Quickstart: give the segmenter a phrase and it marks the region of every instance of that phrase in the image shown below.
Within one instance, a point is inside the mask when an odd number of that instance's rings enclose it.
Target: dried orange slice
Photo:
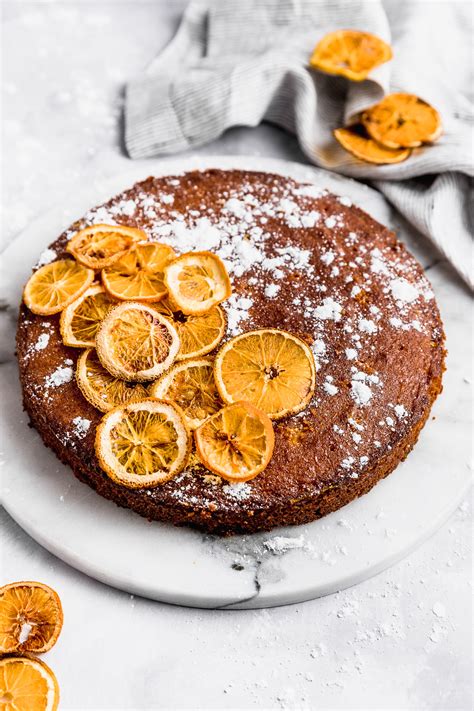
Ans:
[[[297,413],[304,409],[312,397],[315,387],[315,366],[312,352],[302,340],[285,331],[274,329],[263,329],[245,333],[230,340],[221,348],[216,357],[214,367],[217,388],[225,403],[231,403],[241,400],[247,400],[264,412],[272,419],[279,419],[288,415]]]
[[[107,412],[118,406],[145,399],[150,396],[146,384],[135,382],[128,382],[113,376],[103,367],[99,360],[95,349],[86,349],[78,359],[76,369],[76,381],[83,395],[94,407],[103,412]]]
[[[392,164],[399,163],[405,160],[409,157],[411,150],[406,148],[397,150],[386,148],[381,145],[369,137],[362,125],[358,124],[347,128],[341,128],[334,130],[334,136],[343,148],[359,159],[374,164]]]
[[[363,81],[374,68],[384,63],[392,58],[392,51],[389,45],[378,37],[369,33],[356,30],[337,30],[337,31],[326,34],[316,47],[310,59],[310,66],[321,71],[334,75],[341,75],[353,81]]]
[[[57,711],[60,695],[58,683],[54,674],[46,663],[30,655],[23,656],[8,656],[0,660],[0,710],[5,711]]]
[[[59,687],[55,676],[51,669],[43,662],[33,657],[27,656],[17,657],[12,656],[0,659],[0,710],[5,711],[57,711],[59,700]]]
[[[60,317],[60,331],[64,344],[73,347],[93,347],[95,343],[95,336],[101,322],[107,313],[117,302],[111,298],[102,286],[96,284],[87,289],[81,296],[63,310]]]
[[[197,428],[205,419],[214,414],[223,406],[215,384],[212,360],[205,359],[188,360],[174,365],[155,383],[150,387],[150,396],[175,402],[182,410],[188,426],[191,430]]]
[[[44,265],[34,272],[24,288],[23,299],[26,305],[33,313],[41,315],[52,315],[58,313],[80,296],[90,285],[94,278],[94,271],[85,267],[70,259],[63,259]]]
[[[98,270],[109,266],[119,259],[137,241],[142,241],[148,238],[142,230],[118,225],[95,224],[77,232],[68,243],[67,251],[73,255],[77,261],[85,266]]]
[[[171,303],[177,310],[181,310],[185,314],[202,314],[226,299],[231,295],[231,284],[224,264],[218,256],[209,252],[190,252],[182,255],[166,266],[164,273],[165,283],[168,289]]]
[[[0,587],[0,653],[30,652],[42,653],[47,651],[53,647],[60,633],[63,622],[63,614],[60,599],[56,592],[46,585],[38,582],[16,582]]]
[[[131,381],[141,381],[154,380],[171,366],[179,350],[180,342],[175,328],[169,320],[153,308],[145,304],[126,302],[114,307],[103,320],[96,335],[96,346],[99,359],[103,366],[114,376]]]
[[[265,469],[271,458],[274,447],[274,435],[272,423],[268,416],[249,402],[241,401],[225,407],[204,422],[195,432],[196,449],[201,462],[210,470],[231,482],[243,482],[252,479]]]
[[[201,357],[209,353],[216,348],[224,336],[227,324],[225,314],[219,306],[211,307],[206,313],[197,315],[187,315],[180,311],[174,311],[168,299],[166,298],[156,304],[155,308],[173,321],[179,336],[181,345],[176,360]]]
[[[415,95],[400,93],[387,95],[383,100],[362,114],[362,121],[368,133],[372,138],[385,147],[394,149],[420,146],[423,143],[435,141],[441,135],[442,127],[440,115],[431,105]]]
[[[191,447],[191,438],[182,413],[176,404],[154,399],[147,399],[139,402],[116,408],[104,416],[97,430],[95,449],[100,465],[109,477],[118,483],[130,488],[152,487],[168,481],[183,469],[187,462]]]
[[[102,281],[109,294],[116,299],[143,302],[156,302],[163,298],[167,291],[163,279],[163,271],[166,265],[176,257],[175,253],[171,246],[158,243],[144,242],[135,245],[130,249],[117,261],[112,265],[102,270]]]

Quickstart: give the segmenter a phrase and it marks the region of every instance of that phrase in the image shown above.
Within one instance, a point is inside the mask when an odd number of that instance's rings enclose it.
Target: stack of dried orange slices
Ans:
[[[54,646],[62,629],[63,615],[61,603],[58,594],[48,586],[38,582],[15,582],[0,587],[0,708],[5,711],[57,711],[59,700],[59,687],[54,673],[45,663],[34,656],[48,651]]]
[[[223,260],[209,252],[191,252],[177,256],[171,246],[147,241],[146,233],[135,228],[99,224],[81,230],[73,236],[66,249],[75,259],[62,259],[37,269],[24,289],[24,301],[35,314],[60,314],[60,331],[65,345],[84,349],[77,360],[76,381],[85,398],[104,415],[96,431],[95,449],[100,466],[113,481],[131,488],[153,487],[167,481],[183,470],[193,449],[193,434],[196,455],[204,466],[232,483],[250,480],[266,469],[274,449],[273,421],[299,412],[307,406],[315,390],[315,367],[312,352],[304,341],[287,332],[271,328],[249,332],[229,340],[212,356],[226,333],[226,319],[220,304],[232,294],[230,282]]]
[[[412,149],[436,141],[442,133],[441,117],[436,109],[418,96],[404,93],[395,93],[386,96],[383,100],[360,114],[350,126],[334,129],[334,136],[342,147],[360,160],[375,164],[394,164],[402,162],[410,156]],[[352,30],[339,30],[326,34],[315,47],[309,62],[312,68],[327,74],[342,76],[351,81],[359,82],[367,79],[372,70],[393,58],[391,47],[380,38],[367,32]]]

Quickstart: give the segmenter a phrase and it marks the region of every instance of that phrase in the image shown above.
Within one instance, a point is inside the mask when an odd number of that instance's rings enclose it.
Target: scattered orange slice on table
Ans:
[[[76,381],[83,395],[94,407],[103,412],[107,412],[118,406],[142,400],[150,396],[146,385],[142,383],[125,381],[112,375],[104,368],[100,362],[95,349],[86,349],[78,359],[76,369]]]
[[[393,149],[415,147],[419,146],[423,143],[435,141],[441,135],[442,129],[440,114],[429,104],[415,95],[399,93],[388,95],[380,102],[366,111],[362,115],[362,121],[370,137],[385,147]]]
[[[63,624],[63,615],[61,603],[58,594],[48,586],[38,582],[16,582],[0,587],[0,653],[32,652],[42,653],[51,649],[57,640]]]
[[[141,302],[156,302],[163,298],[167,292],[163,279],[163,271],[166,265],[176,257],[175,252],[170,245],[149,242],[137,243],[109,267],[102,270],[102,281],[108,293],[113,297],[120,300],[131,300]]]
[[[34,313],[40,315],[52,315],[58,313],[80,296],[90,285],[94,278],[94,271],[83,266],[71,259],[63,259],[46,264],[33,273],[24,288],[23,299],[27,307]]]
[[[130,302],[125,302],[113,308],[102,321],[96,336],[96,346],[99,360],[110,374],[128,381],[146,381],[156,379],[171,366],[179,350],[180,342],[175,328],[169,320],[149,305]]]
[[[374,68],[384,63],[392,58],[392,51],[389,45],[378,37],[369,33],[356,30],[337,30],[337,31],[326,34],[316,47],[310,59],[310,65],[314,68],[333,75],[341,75],[353,81],[363,81]]]
[[[362,125],[355,125],[348,128],[339,128],[334,131],[334,136],[343,148],[359,159],[374,164],[394,164],[402,162],[408,158],[411,152],[411,149],[392,149],[386,148],[369,137]]]
[[[156,486],[171,479],[183,469],[187,462],[191,448],[191,438],[182,413],[176,404],[155,399],[148,399],[122,407],[116,408],[104,416],[97,430],[95,448],[100,465],[107,475],[116,482],[130,488],[139,488]]]
[[[117,302],[111,298],[102,286],[95,284],[88,289],[77,299],[63,310],[60,317],[60,332],[65,345],[75,347],[93,347],[95,343],[95,337],[100,324],[107,313]]]
[[[205,419],[214,414],[223,406],[215,384],[212,362],[208,359],[198,359],[196,360],[188,360],[174,365],[155,383],[150,387],[150,396],[175,402],[182,410],[189,428],[194,429],[200,426]]]
[[[172,320],[179,336],[181,345],[176,360],[195,358],[206,355],[216,348],[225,334],[227,322],[223,311],[219,306],[211,307],[205,314],[187,315],[180,311],[173,311],[169,299],[165,298],[156,305],[156,309]]]
[[[231,295],[231,284],[224,264],[218,256],[210,252],[190,252],[182,255],[166,266],[164,274],[166,286],[172,306],[186,314],[202,314],[226,299]]]
[[[98,270],[109,266],[119,259],[135,242],[146,240],[147,236],[142,230],[118,225],[96,224],[81,230],[76,233],[68,243],[67,251],[73,255],[77,261],[86,266]]]
[[[25,656],[21,657],[6,657],[0,660],[0,708],[4,711],[57,711],[59,700],[59,687],[55,676],[51,669],[43,662],[33,657]]]
[[[245,333],[230,340],[221,348],[215,359],[214,370],[217,388],[224,402],[231,403],[241,400],[247,400],[264,412],[272,419],[276,420],[303,410],[309,402],[315,390],[315,365],[311,350],[302,340],[285,331],[274,329],[263,329]]]
[[[272,423],[268,416],[249,402],[241,401],[225,407],[205,421],[195,432],[195,439],[198,456],[204,465],[210,470],[231,482],[242,482],[252,479],[265,469],[271,458],[274,447],[274,435]]]

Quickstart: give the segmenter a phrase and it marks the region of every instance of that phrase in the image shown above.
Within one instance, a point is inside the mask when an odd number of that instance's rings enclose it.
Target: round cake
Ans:
[[[63,345],[59,329],[59,316],[36,316],[23,303],[18,320],[17,348],[24,407],[43,440],[79,479],[96,490],[100,495],[151,520],[191,526],[217,534],[246,533],[312,521],[339,508],[368,491],[402,461],[413,447],[441,388],[444,354],[444,333],[434,295],[420,265],[390,231],[346,199],[278,175],[255,172],[210,170],[160,178],[151,177],[89,212],[66,231],[42,254],[36,267],[66,257],[66,243],[78,229],[97,223],[117,224],[142,228],[150,240],[171,245],[179,254],[195,250],[211,251],[223,259],[232,281],[232,296],[222,304],[227,316],[226,339],[254,329],[273,328],[285,330],[305,341],[313,352],[317,369],[315,394],[304,411],[274,423],[275,443],[273,455],[265,471],[246,483],[228,483],[203,467],[194,455],[179,475],[155,488],[131,489],[115,482],[100,468],[94,450],[95,433],[102,416],[83,396],[75,381],[75,364],[82,350]]]

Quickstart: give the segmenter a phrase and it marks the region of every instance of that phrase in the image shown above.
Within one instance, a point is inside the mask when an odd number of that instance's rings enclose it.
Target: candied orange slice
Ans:
[[[77,261],[87,267],[99,270],[111,265],[121,257],[135,242],[146,240],[147,236],[142,230],[118,225],[95,224],[77,232],[68,243],[67,251],[73,255]]]
[[[0,653],[31,652],[42,653],[47,651],[53,647],[60,633],[63,622],[62,606],[59,597],[56,592],[46,585],[38,582],[16,582],[0,587]]]
[[[96,333],[101,322],[107,313],[117,302],[111,298],[101,285],[94,284],[77,299],[62,311],[60,319],[60,331],[64,344],[68,346],[85,348],[94,346]]]
[[[316,47],[310,59],[310,66],[318,70],[334,75],[341,75],[353,81],[363,81],[374,68],[384,63],[392,58],[392,51],[389,45],[378,37],[366,32],[355,30],[337,30],[337,31],[326,34]]]
[[[130,249],[112,265],[102,270],[102,281],[109,294],[116,299],[143,302],[156,302],[163,298],[167,292],[163,279],[163,271],[166,265],[176,257],[175,253],[170,245],[149,242],[136,244]]]
[[[170,301],[177,310],[181,310],[185,314],[202,314],[226,299],[231,295],[231,284],[224,264],[218,256],[209,252],[190,252],[182,255],[166,266],[164,273],[165,283],[168,289]]]
[[[231,403],[241,400],[247,400],[264,412],[272,419],[276,420],[304,409],[312,397],[315,387],[315,366],[312,352],[304,342],[290,333],[275,329],[263,329],[245,333],[230,340],[221,348],[215,359],[214,370],[217,388],[224,402]]]
[[[155,399],[147,399],[139,402],[116,408],[104,416],[97,430],[95,449],[101,467],[112,480],[129,488],[153,487],[169,480],[182,470],[187,462],[191,447],[191,438],[182,413],[176,404]]]
[[[107,412],[118,406],[142,400],[150,396],[146,385],[142,383],[125,381],[110,374],[102,365],[99,360],[95,349],[86,349],[78,359],[76,369],[76,381],[83,395],[94,407],[103,412]]]
[[[6,657],[0,660],[0,710],[5,711],[57,711],[59,700],[59,687],[55,676],[51,669],[43,662],[32,657],[26,656],[22,657]]]
[[[400,93],[395,93],[387,96],[380,102],[366,111],[362,115],[362,121],[370,137],[385,147],[394,149],[416,147],[424,143],[435,141],[441,135],[442,127],[440,115],[431,105],[415,95]]]
[[[179,405],[190,429],[195,429],[206,419],[217,412],[223,406],[215,384],[212,360],[205,359],[188,360],[175,364],[150,387],[150,396],[171,401]]]
[[[154,380],[171,366],[179,350],[180,342],[175,328],[169,320],[149,305],[130,302],[125,302],[110,310],[101,324],[96,336],[96,346],[99,359],[103,366],[114,376],[131,381],[141,381]]]
[[[187,315],[180,311],[174,311],[168,297],[156,304],[155,308],[173,321],[179,336],[181,345],[176,360],[201,357],[209,353],[216,348],[225,334],[227,322],[223,311],[219,306],[211,307],[205,314]]]
[[[339,128],[334,131],[334,136],[343,148],[359,159],[374,164],[392,164],[399,163],[407,159],[411,152],[411,149],[398,149],[398,150],[386,148],[369,137],[362,125],[358,124],[347,128]]]
[[[85,267],[70,259],[63,259],[44,265],[32,274],[24,289],[23,298],[26,305],[33,313],[41,315],[52,315],[58,313],[80,296],[90,285],[94,278],[94,271]]]
[[[225,407],[209,418],[195,431],[195,439],[198,456],[204,465],[210,470],[231,482],[243,482],[252,479],[265,469],[271,458],[274,447],[274,435],[272,423],[268,416],[249,402],[241,401]]]

